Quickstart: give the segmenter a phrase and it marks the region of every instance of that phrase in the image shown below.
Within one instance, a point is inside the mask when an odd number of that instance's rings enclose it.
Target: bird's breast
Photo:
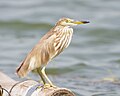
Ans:
[[[73,32],[73,29],[71,28],[66,27],[62,29],[58,29],[55,41],[54,45],[55,47],[56,52],[60,53],[63,49],[68,47],[71,41],[72,36]]]

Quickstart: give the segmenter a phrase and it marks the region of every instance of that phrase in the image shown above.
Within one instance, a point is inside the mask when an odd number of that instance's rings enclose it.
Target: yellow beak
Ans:
[[[72,23],[77,24],[82,24],[91,23],[88,21],[75,21]]]

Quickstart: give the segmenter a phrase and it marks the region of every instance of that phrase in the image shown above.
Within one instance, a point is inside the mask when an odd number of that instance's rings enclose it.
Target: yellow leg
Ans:
[[[42,80],[45,85],[46,83],[46,82],[44,78],[43,77],[43,73],[42,75],[41,69],[37,68],[37,71]]]
[[[57,86],[54,86],[47,76],[45,72],[45,67],[43,67],[41,71],[43,75],[47,81],[50,85],[50,86],[55,87]]]

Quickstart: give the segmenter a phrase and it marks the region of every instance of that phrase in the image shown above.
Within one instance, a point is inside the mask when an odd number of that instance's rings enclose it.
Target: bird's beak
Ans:
[[[74,24],[84,24],[91,23],[89,21],[73,21]]]

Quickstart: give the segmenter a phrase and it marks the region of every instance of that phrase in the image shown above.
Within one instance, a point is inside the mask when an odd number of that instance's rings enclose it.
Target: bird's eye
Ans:
[[[67,23],[71,22],[69,21],[71,20],[66,20]]]

